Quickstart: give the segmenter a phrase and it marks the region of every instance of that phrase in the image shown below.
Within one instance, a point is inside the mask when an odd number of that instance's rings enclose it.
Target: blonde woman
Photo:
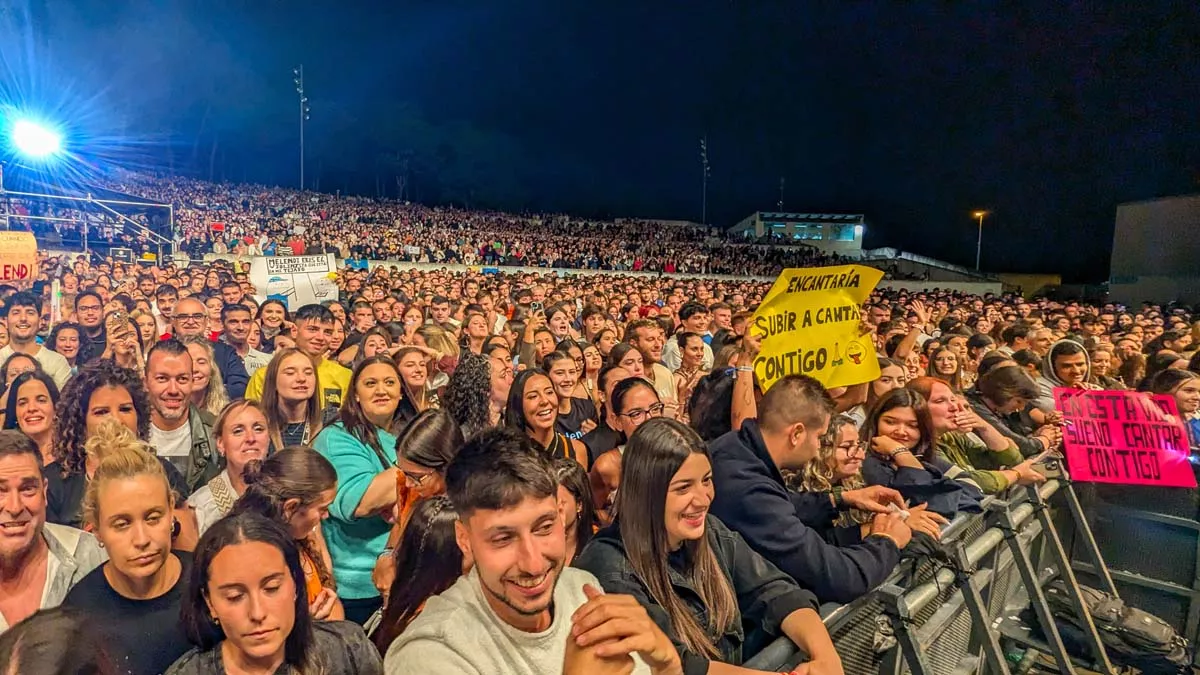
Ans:
[[[190,567],[191,555],[173,550],[172,539],[179,524],[173,519],[174,495],[162,465],[148,445],[136,439],[131,431],[114,420],[105,420],[85,443],[88,465],[96,467],[81,501],[83,520],[109,554],[109,561],[91,572],[69,591],[62,605],[87,613],[104,633],[105,644],[114,660],[133,673],[162,673],[191,647],[178,619],[186,573]]]
[[[836,488],[843,490],[856,490],[866,486],[861,471],[866,452],[865,447],[860,440],[857,422],[850,415],[840,414],[831,421],[827,434],[822,438],[818,454],[800,471],[792,473],[786,477],[789,488],[802,492],[831,492]],[[856,509],[843,511],[834,523],[835,527],[846,527],[869,524],[874,514]]]
[[[211,342],[199,335],[180,338],[187,348],[193,364],[193,388],[190,402],[199,409],[217,417],[230,401],[215,359],[214,351]]]

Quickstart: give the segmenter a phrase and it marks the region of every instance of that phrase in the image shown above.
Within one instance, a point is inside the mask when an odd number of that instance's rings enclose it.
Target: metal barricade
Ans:
[[[1068,555],[1051,516],[1048,500],[1056,496],[1067,504],[1067,512],[1083,517],[1072,487],[1067,481],[1051,480],[1039,487],[1012,491],[1007,500],[987,499],[984,514],[958,517],[942,534],[942,559],[903,563],[880,588],[852,603],[821,612],[847,673],[891,675],[963,675],[980,672],[1001,675],[1013,672],[1003,646],[1012,645],[1051,657],[1061,673],[1076,673],[1080,664],[1102,674],[1115,673],[1093,625],[1084,631],[1092,657],[1085,661],[1073,660],[1062,643],[1041,587],[1052,578],[1062,578],[1079,614],[1086,616]],[[779,672],[793,667],[804,658],[787,638],[778,640],[746,662],[746,667]],[[1073,523],[1074,533],[1094,566],[1105,569],[1086,521]],[[1017,613],[1031,606],[1041,630],[1039,635],[1022,623]],[[1112,591],[1111,582],[1101,587]]]

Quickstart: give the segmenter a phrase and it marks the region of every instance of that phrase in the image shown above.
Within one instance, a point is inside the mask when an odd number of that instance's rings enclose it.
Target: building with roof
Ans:
[[[845,254],[862,250],[862,242],[865,229],[865,217],[861,214],[836,214],[758,211],[752,214],[728,230],[729,235],[744,238],[747,242],[782,245],[807,245],[829,253]]]

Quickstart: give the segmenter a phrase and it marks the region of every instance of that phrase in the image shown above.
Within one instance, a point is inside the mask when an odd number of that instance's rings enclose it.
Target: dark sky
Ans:
[[[128,164],[279,184],[296,184],[298,116],[290,69],[303,61],[313,116],[307,128],[309,183],[368,194],[394,187],[379,157],[435,138],[424,151],[467,175],[459,192],[416,178],[414,196],[428,200],[469,193],[473,204],[563,210],[583,214],[700,219],[701,202],[700,136],[707,136],[711,164],[708,221],[725,227],[757,209],[774,209],[784,176],[786,210],[867,213],[869,247],[889,245],[963,264],[974,264],[974,208],[990,209],[984,232],[984,268],[1003,271],[1063,272],[1070,281],[1106,278],[1116,203],[1200,190],[1200,3],[1190,1],[993,3],[805,2],[794,0],[700,0],[693,2],[443,2],[276,0],[16,0],[16,10],[1,13],[4,95],[72,120],[79,150]]]

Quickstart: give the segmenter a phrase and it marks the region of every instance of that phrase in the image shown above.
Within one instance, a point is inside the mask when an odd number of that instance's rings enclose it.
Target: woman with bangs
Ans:
[[[871,382],[868,388],[866,401],[851,408],[844,413],[853,420],[857,427],[861,427],[865,420],[868,412],[883,395],[890,391],[903,387],[907,380],[905,365],[901,362],[890,358],[878,357],[880,376]]]
[[[269,439],[268,455],[289,446],[309,446],[319,433],[323,425],[323,407],[317,373],[311,358],[295,347],[280,348],[267,366],[260,405],[267,420],[267,431]]]
[[[979,512],[983,493],[970,474],[937,454],[934,431],[925,399],[919,393],[906,389],[897,389],[884,394],[870,411],[860,431],[860,440],[869,452],[862,463],[862,475],[868,485],[882,485],[896,489],[911,503],[927,503],[929,510],[951,519],[959,512]]]

